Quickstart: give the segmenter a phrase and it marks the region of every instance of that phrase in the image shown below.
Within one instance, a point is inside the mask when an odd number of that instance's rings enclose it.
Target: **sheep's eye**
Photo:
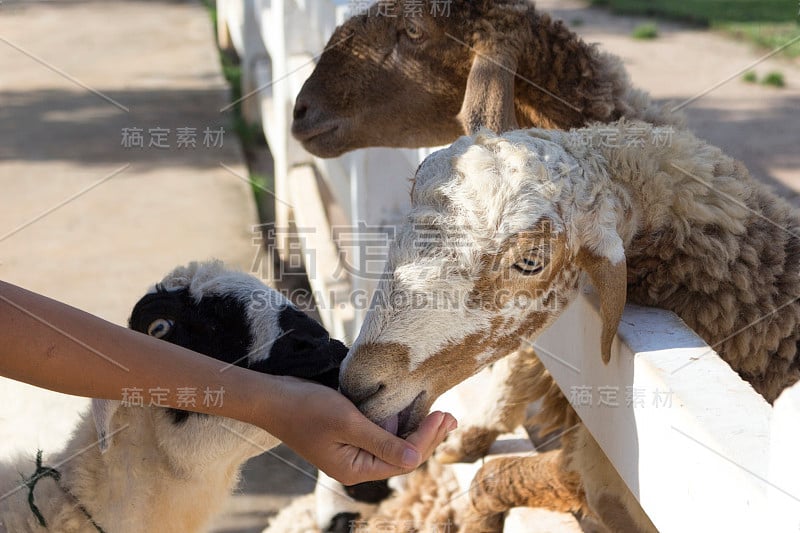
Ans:
[[[422,39],[423,35],[422,29],[415,23],[407,19],[405,25],[405,30],[407,35],[411,40],[416,41]]]
[[[149,335],[160,339],[166,336],[174,325],[173,321],[166,319],[160,318],[155,320],[148,326],[147,333]]]
[[[543,270],[544,266],[541,261],[535,258],[531,257],[527,257],[515,263],[513,266],[515,269],[525,275],[532,275],[540,273]]]

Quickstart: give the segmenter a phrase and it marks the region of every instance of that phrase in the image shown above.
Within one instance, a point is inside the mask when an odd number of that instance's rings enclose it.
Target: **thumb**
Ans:
[[[374,425],[375,431],[364,444],[363,449],[382,461],[398,468],[406,470],[413,470],[426,460],[440,435],[440,429],[446,414],[439,412],[434,412],[427,416],[420,425],[418,429],[404,440]]]
[[[427,460],[433,453],[435,449],[444,439],[448,433],[457,427],[457,423],[453,416],[447,413],[435,411],[426,417],[415,432],[407,437],[407,442],[411,444],[423,454],[423,460]]]

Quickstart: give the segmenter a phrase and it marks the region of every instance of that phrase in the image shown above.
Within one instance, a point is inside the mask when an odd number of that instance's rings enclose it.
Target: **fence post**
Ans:
[[[763,531],[780,532],[800,532],[800,385],[797,384],[783,392],[774,404],[772,418],[770,446],[770,471],[768,491],[769,503],[766,512],[768,526]]]

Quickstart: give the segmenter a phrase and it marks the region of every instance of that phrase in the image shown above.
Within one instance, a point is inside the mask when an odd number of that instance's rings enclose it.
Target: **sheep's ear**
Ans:
[[[496,133],[500,133],[518,128],[514,106],[514,81],[516,70],[516,61],[505,57],[494,57],[490,54],[478,52],[475,56],[467,81],[466,90],[459,118],[467,134],[477,133],[481,128],[487,128]]]
[[[109,435],[111,430],[111,423],[114,415],[121,405],[121,402],[112,400],[92,399],[91,403],[91,407],[97,433],[98,441],[98,445],[101,453],[105,453],[108,449],[110,445],[110,439]]]
[[[585,249],[581,249],[577,256],[576,261],[580,268],[587,272],[600,298],[600,309],[602,321],[601,350],[602,361],[606,364],[611,360],[611,347],[620,322],[626,301],[627,279],[627,269],[624,257],[616,262],[612,262],[609,258],[597,255]]]

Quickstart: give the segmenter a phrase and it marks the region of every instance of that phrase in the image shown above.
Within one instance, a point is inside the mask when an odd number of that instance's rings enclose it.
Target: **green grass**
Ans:
[[[783,74],[778,71],[771,71],[764,76],[760,81],[761,85],[770,86],[778,88],[782,88],[786,86],[785,80]],[[742,81],[749,83],[757,83],[759,82],[758,77],[755,71],[747,71],[742,77]]]
[[[263,133],[259,125],[247,123],[242,114],[241,103],[242,94],[241,77],[242,77],[241,66],[235,59],[226,54],[221,52],[220,57],[223,74],[231,88],[231,98],[234,103],[231,109],[233,128],[239,136],[245,148],[264,143]]]
[[[742,76],[742,80],[745,82],[750,83],[756,83],[758,80],[757,75],[755,71],[748,71]]]
[[[254,195],[258,198],[260,198],[266,195],[271,198],[271,193],[269,192],[274,190],[274,177],[272,176],[255,173],[249,175]]]
[[[783,74],[781,72],[773,71],[763,77],[760,84],[771,86],[778,88],[782,88],[786,86]]]
[[[800,25],[794,22],[776,23],[736,23],[718,23],[713,26],[733,36],[752,42],[761,48],[773,50],[800,36]],[[783,54],[790,57],[800,57],[800,40],[785,48]]]
[[[262,129],[257,125],[248,123],[243,117],[241,108],[242,88],[242,71],[238,59],[221,50],[219,55],[223,74],[231,88],[231,99],[234,104],[230,109],[232,126],[239,136],[246,149],[259,144],[265,144]],[[203,0],[211,18],[213,27],[216,27],[217,16],[215,0]]]
[[[658,29],[656,24],[651,22],[647,22],[639,25],[633,30],[631,35],[634,39],[643,40],[650,40],[658,38]]]
[[[223,74],[231,88],[231,98],[235,103],[231,109],[233,128],[239,136],[245,148],[265,144],[263,133],[260,125],[248,123],[243,116],[240,101],[242,97],[241,80],[241,65],[228,55],[224,53],[220,53]]]
[[[767,49],[775,49],[800,35],[800,7],[797,0],[591,0],[594,5],[606,6],[616,13],[650,16],[657,16],[719,30]],[[785,56],[800,57],[800,40],[788,47],[782,52]]]
[[[797,0],[635,0],[593,0],[594,5],[605,5],[620,13],[644,15],[663,16],[695,23],[705,25],[715,22],[796,22],[798,13]]]

